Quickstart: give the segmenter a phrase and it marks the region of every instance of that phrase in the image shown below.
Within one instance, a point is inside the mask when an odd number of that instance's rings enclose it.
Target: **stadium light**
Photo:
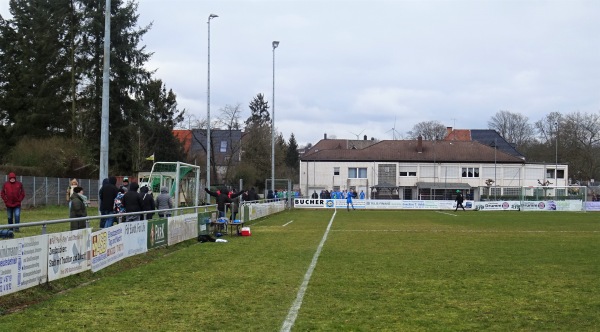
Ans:
[[[207,21],[208,27],[208,54],[207,61],[208,65],[207,78],[207,132],[207,145],[206,149],[207,153],[207,163],[206,188],[210,189],[211,171],[210,172],[211,164],[211,143],[210,120],[210,23],[211,19],[218,17],[218,15],[210,14]],[[206,193],[206,203],[210,204],[211,197],[210,194]]]

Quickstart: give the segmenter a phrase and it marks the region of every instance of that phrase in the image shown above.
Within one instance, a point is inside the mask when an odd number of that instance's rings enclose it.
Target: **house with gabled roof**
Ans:
[[[319,193],[323,190],[347,190],[352,189],[358,192],[364,191],[367,198],[376,198],[412,200],[452,199],[458,189],[469,199],[479,199],[483,196],[493,194],[518,197],[523,186],[538,186],[542,183],[554,183],[558,186],[567,186],[568,164],[551,165],[526,163],[522,154],[512,152],[496,138],[494,146],[472,139],[474,131],[469,131],[470,139],[457,139],[426,141],[420,138],[416,140],[369,140],[327,139],[326,136],[303,154],[300,161],[300,187],[303,194],[309,196],[314,192]],[[558,178],[554,179],[554,170],[558,167]],[[473,137],[480,137],[478,132]]]
[[[480,143],[491,147],[495,147],[500,151],[502,151],[525,160],[525,156],[520,153],[515,147],[514,145],[504,139],[496,130],[488,129],[454,129],[451,127],[447,127],[447,134],[444,140],[449,141],[476,141]]]
[[[223,180],[229,170],[240,163],[241,159],[241,146],[243,134],[241,130],[235,130],[211,129],[211,164],[215,164],[216,174],[218,177],[217,182]],[[190,130],[173,130],[173,134],[183,143],[186,154],[190,163],[205,165],[206,161],[206,148],[207,138],[205,129],[192,129]]]

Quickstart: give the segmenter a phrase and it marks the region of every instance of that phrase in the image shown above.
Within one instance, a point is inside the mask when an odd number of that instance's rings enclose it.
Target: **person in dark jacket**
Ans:
[[[248,197],[250,201],[256,201],[260,200],[260,198],[254,187],[251,187],[250,191],[248,191]]]
[[[456,202],[456,207],[455,211],[457,211],[460,206],[465,212],[465,210],[463,203],[464,199],[462,194],[460,191],[460,190],[455,191],[457,192],[455,200]]]
[[[129,190],[126,191],[122,199],[122,204],[126,211],[126,213],[143,211],[143,207],[142,196],[138,193],[139,185],[137,182],[132,182],[130,185]],[[141,215],[130,215],[126,216],[126,222],[131,221],[136,221],[141,220]]]
[[[219,213],[219,218],[224,218],[226,215],[226,205],[231,203],[233,199],[243,194],[245,191],[239,191],[241,192],[229,196],[229,192],[226,188],[222,188],[219,192],[213,192],[206,188],[205,187],[205,191],[211,196],[216,197],[217,205],[217,209]]]
[[[99,207],[101,215],[112,215],[114,212],[114,200],[118,194],[119,190],[116,185],[117,181],[116,177],[112,176],[103,181],[103,185],[99,191],[99,195],[100,205]],[[115,220],[114,216],[109,217],[101,219],[100,224],[100,228],[107,228],[112,226]]]
[[[86,203],[87,199],[84,195],[83,188],[78,186],[73,188],[73,192],[70,198],[71,206],[69,216],[70,218],[74,218],[87,217],[87,210]],[[79,220],[70,222],[70,229],[73,230],[82,229],[86,228],[86,220]]]
[[[25,196],[25,192],[23,186],[21,182],[17,181],[15,172],[10,172],[8,176],[8,181],[4,183],[0,194],[5,204],[7,210],[8,220],[8,224],[13,224],[13,216],[14,218],[14,223],[19,225],[20,221],[21,203]],[[18,232],[20,231],[19,228],[14,228],[13,231]]]
[[[237,214],[239,210],[240,198],[234,195],[236,194],[236,190],[234,189],[233,188],[231,193],[230,191],[230,197],[232,197],[236,197],[231,199],[231,204],[230,206],[231,210],[230,219],[229,217],[230,222],[234,221],[236,218]]]
[[[155,204],[153,195],[149,191],[149,190],[148,186],[143,186],[140,190],[140,194],[142,197],[142,210],[145,211],[154,211],[155,209]],[[144,215],[144,220],[149,220],[153,218],[154,214],[154,212],[150,213],[148,213]]]

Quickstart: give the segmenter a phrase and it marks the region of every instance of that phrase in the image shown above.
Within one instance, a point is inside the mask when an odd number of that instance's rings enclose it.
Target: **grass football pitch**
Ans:
[[[89,272],[0,298],[0,326],[7,330],[40,331],[276,331],[290,329],[294,331],[541,331],[600,331],[600,214],[565,212],[406,211],[338,210],[309,210],[295,209],[250,223],[252,237],[225,237],[229,243],[198,243],[194,240],[127,259],[95,274]]]

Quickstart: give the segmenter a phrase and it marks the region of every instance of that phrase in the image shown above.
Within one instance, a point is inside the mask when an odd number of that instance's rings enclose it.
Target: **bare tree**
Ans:
[[[528,117],[518,113],[503,110],[496,113],[488,122],[488,128],[496,130],[500,135],[510,143],[514,143],[518,149],[532,140],[535,132],[533,127],[529,122]]]
[[[571,175],[576,177],[576,180],[597,178],[600,170],[600,114],[596,113],[591,114],[575,112],[567,115],[557,128],[558,136],[558,145],[557,158],[563,162],[568,162]]]
[[[440,122],[435,120],[429,121],[421,122],[415,125],[412,130],[407,133],[410,138],[415,139],[420,135],[424,140],[438,140],[444,138],[446,134],[446,127]]]
[[[537,132],[537,136],[541,143],[550,143],[556,139],[556,133],[557,135],[556,127],[561,125],[562,118],[562,114],[558,112],[552,112],[542,119],[535,122],[535,129]]]
[[[238,131],[241,131],[240,117],[241,111],[241,104],[237,103],[235,106],[227,105],[219,110],[219,115],[215,124],[215,125],[224,129],[227,133],[226,138],[228,146],[222,167],[224,180],[229,183],[233,183],[234,174],[236,173],[235,166],[239,164],[241,155],[241,135],[238,136]]]
[[[234,106],[230,105],[227,105],[219,110],[219,115],[215,124],[218,127],[228,130],[241,130],[240,116],[242,112],[241,107],[239,103]]]

